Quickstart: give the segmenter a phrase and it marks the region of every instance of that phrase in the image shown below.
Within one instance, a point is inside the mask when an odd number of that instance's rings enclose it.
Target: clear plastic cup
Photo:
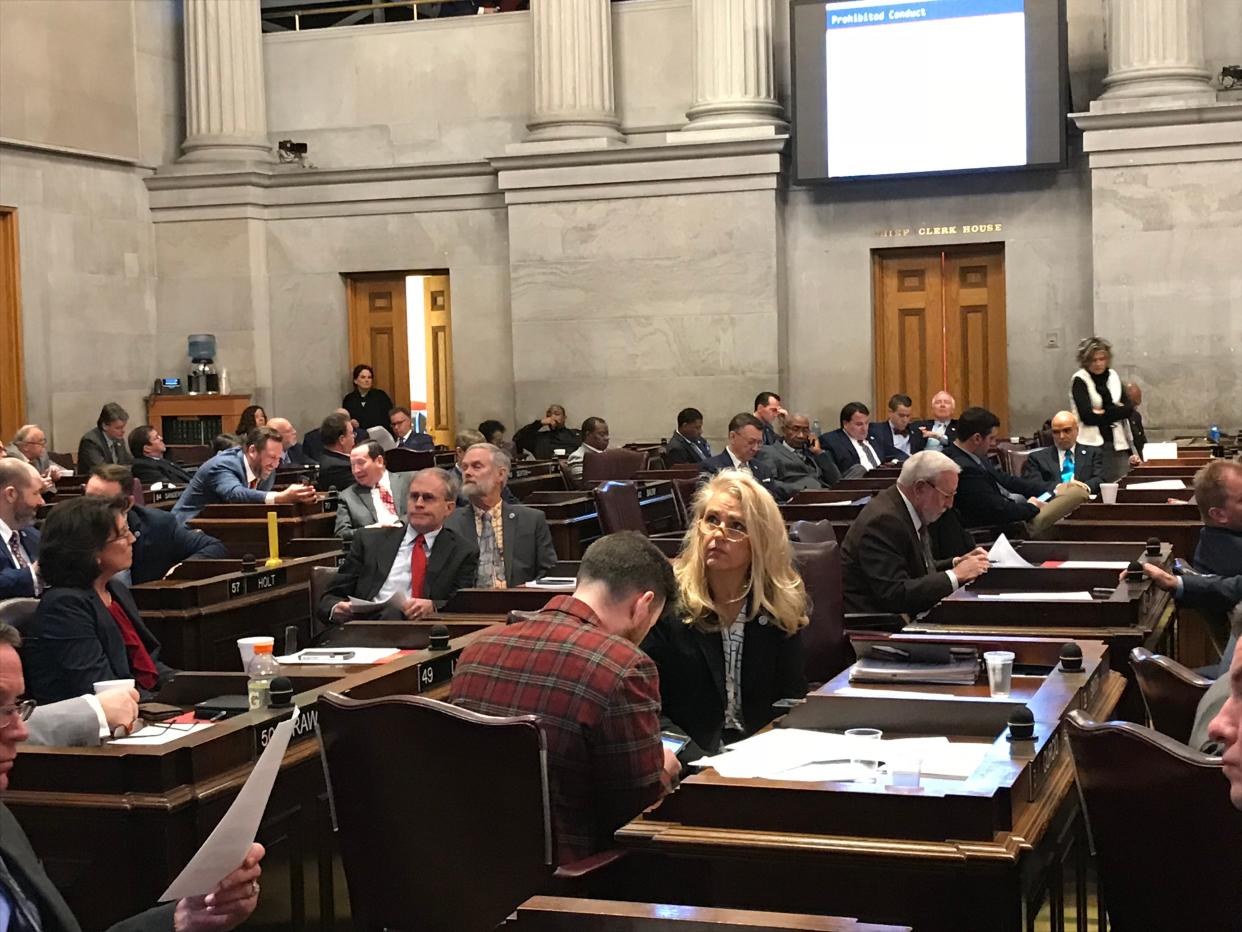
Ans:
[[[921,785],[921,774],[922,758],[917,756],[895,757],[889,764],[890,785],[895,787],[916,788]]]
[[[844,732],[846,737],[852,739],[856,746],[851,749],[851,761],[854,766],[861,771],[859,778],[860,782],[874,782],[879,765],[879,743],[883,733],[880,729],[870,728],[851,728]],[[874,752],[868,753],[867,748],[874,742]]]
[[[984,659],[988,677],[990,692],[993,697],[1008,697],[1011,692],[1011,683],[1015,656],[1013,652],[1007,651],[989,651],[984,653]]]
[[[121,689],[131,690],[135,688],[135,680],[132,678],[121,678],[111,680],[99,681],[92,684],[94,693],[97,695],[103,692],[112,690]]]
[[[270,636],[255,636],[236,639],[241,659],[242,667],[244,671],[249,669],[249,664],[254,655],[254,646],[261,643],[270,645],[274,647],[274,638]]]

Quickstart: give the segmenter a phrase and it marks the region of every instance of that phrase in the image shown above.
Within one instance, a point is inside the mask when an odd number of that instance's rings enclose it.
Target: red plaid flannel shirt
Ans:
[[[537,714],[546,734],[553,815],[560,863],[567,863],[611,846],[612,832],[657,800],[668,788],[659,736],[660,693],[657,668],[647,655],[629,641],[603,631],[589,606],[569,596],[556,596],[531,620],[519,622],[472,642],[460,655],[451,683],[451,702],[489,715]]]

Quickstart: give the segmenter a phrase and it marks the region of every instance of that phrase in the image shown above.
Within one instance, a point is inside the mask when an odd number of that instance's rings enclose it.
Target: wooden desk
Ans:
[[[290,540],[301,537],[325,538],[334,536],[336,499],[330,496],[320,496],[315,502],[264,504],[215,504],[206,506],[200,514],[186,523],[189,527],[201,530],[221,540],[233,555],[243,556],[247,553],[263,559],[268,555],[267,513],[274,512],[278,515],[278,537],[282,553]]]
[[[904,932],[910,932],[907,926],[880,926],[847,918],[656,904],[537,896],[523,903],[516,912],[515,918],[501,925],[503,930],[514,929],[518,932],[747,932]]]
[[[283,646],[286,626],[296,626],[301,646],[309,645],[313,631],[309,584],[313,566],[337,567],[340,550],[327,550],[312,555],[287,558],[279,569],[267,570],[260,565],[253,571],[243,573],[241,560],[190,560],[179,565],[171,577],[134,586],[132,592],[145,624],[161,643],[161,659],[176,669],[207,671],[241,671],[240,658],[236,644],[237,638],[263,635],[275,637],[277,645]]]
[[[1188,559],[1192,558],[1202,527],[1202,523],[1196,506],[1188,504],[1118,504],[1086,503],[1048,529],[1052,540],[1107,541],[1145,541],[1152,536],[1171,543],[1175,555]]]
[[[1062,864],[1077,864],[1080,892],[1084,892],[1082,824],[1059,722],[1070,709],[1084,707],[1096,718],[1108,718],[1124,685],[1110,669],[1103,644],[1084,641],[1085,672],[1069,674],[1054,669],[1044,677],[1016,677],[1014,699],[986,698],[986,687],[924,687],[922,691],[849,687],[847,673],[832,680],[790,713],[780,725],[837,730],[889,721],[886,738],[929,733],[988,745],[987,758],[966,781],[924,778],[920,788],[909,790],[878,784],[725,779],[709,769],[684,780],[676,792],[617,832],[617,841],[632,852],[627,867],[647,898],[687,904],[864,916],[876,922],[906,923],[923,932],[1025,932],[1045,898],[1061,913]],[[1021,664],[1050,665],[1062,642],[1055,640],[1015,639],[1009,643]],[[1036,740],[1011,743],[1002,729],[1011,709],[1024,700],[1036,719]]]
[[[1165,504],[1170,497],[1187,503],[1194,493],[1193,488],[1177,489],[1138,489],[1123,487],[1118,490],[1117,503],[1124,505],[1151,504]]]
[[[282,716],[270,711],[244,714],[161,746],[129,747],[109,744],[99,748],[22,748],[4,800],[23,825],[52,878],[88,932],[150,907],[211,832],[244,782],[260,752],[263,736]],[[329,928],[345,889],[333,881],[335,845],[328,816],[322,766],[313,728],[316,700],[327,688],[359,698],[418,693],[443,698],[457,653],[480,633],[480,628],[454,640],[449,651],[419,651],[375,667],[353,668],[342,679],[323,669],[306,676],[294,671],[297,704],[305,721],[289,746],[257,839],[267,847],[262,897],[253,924],[286,931]],[[159,700],[186,707],[213,695],[245,693],[245,674],[181,674],[160,693]],[[393,767],[411,767],[417,764],[400,745],[393,745]]]
[[[833,523],[842,523],[847,525],[857,518],[865,505],[852,504],[852,498],[841,501],[809,502],[792,502],[779,504],[780,513],[786,522],[801,520],[812,521],[827,520]]]
[[[543,510],[548,521],[559,560],[579,560],[588,545],[602,535],[594,499],[591,494],[580,491],[536,492],[529,495],[524,504]],[[678,531],[679,519],[670,481],[661,480],[641,483],[638,489],[641,506],[648,531],[652,533]]]
[[[507,486],[519,500],[530,505],[530,500],[535,493],[562,493],[567,491],[564,477],[558,470],[556,472],[540,473],[508,481]]]

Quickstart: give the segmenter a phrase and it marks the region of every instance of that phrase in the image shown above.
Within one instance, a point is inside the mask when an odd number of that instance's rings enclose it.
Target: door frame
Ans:
[[[24,353],[22,331],[22,315],[18,213],[16,208],[0,205],[0,270],[5,271],[0,277],[0,346],[4,347],[4,355],[0,362],[0,437],[12,437],[19,427],[26,423],[26,400],[24,378]]]

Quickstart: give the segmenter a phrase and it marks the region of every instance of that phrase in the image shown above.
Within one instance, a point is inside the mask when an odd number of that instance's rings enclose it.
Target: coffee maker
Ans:
[[[195,334],[188,337],[188,355],[192,363],[187,379],[188,394],[218,394],[220,390],[220,378],[213,364],[216,353],[216,337],[212,334]]]

